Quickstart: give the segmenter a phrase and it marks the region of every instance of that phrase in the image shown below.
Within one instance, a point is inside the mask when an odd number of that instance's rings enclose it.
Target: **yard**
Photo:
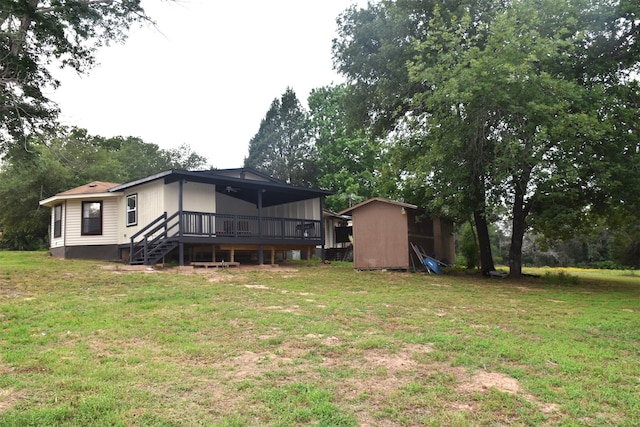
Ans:
[[[179,271],[130,271],[116,264],[52,259],[44,253],[0,252],[0,426],[194,426],[272,426],[557,425],[640,425],[640,272],[536,271],[542,276],[521,281],[456,274],[439,276],[416,273],[354,271],[350,263],[296,264],[282,268]]]

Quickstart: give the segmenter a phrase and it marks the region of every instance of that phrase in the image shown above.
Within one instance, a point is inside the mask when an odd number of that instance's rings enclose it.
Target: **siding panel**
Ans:
[[[119,200],[118,217],[119,228],[118,237],[121,244],[130,242],[130,236],[134,234],[161,215],[165,212],[164,193],[164,183],[161,179],[153,182],[139,186],[124,193],[123,197]],[[138,223],[134,226],[126,227],[126,195],[138,194]]]
[[[74,200],[67,201],[67,215],[66,246],[101,245],[117,243],[118,227],[118,208],[120,197],[112,197],[114,198]],[[102,235],[96,236],[83,236],[81,233],[82,201],[103,201],[103,224]]]

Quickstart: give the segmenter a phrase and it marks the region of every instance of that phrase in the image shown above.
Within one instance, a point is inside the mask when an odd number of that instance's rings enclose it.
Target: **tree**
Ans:
[[[308,185],[313,179],[313,172],[311,160],[312,146],[308,130],[307,115],[292,88],[287,88],[280,99],[275,98],[261,123],[257,134],[249,141],[249,153],[244,162],[245,167],[253,167],[287,183],[298,185]]]
[[[365,131],[361,129],[349,128],[344,103],[348,96],[347,87],[342,85],[313,89],[308,99],[311,133],[313,137],[317,179],[314,185],[337,193],[326,198],[327,208],[337,211],[343,210],[355,202],[364,200],[373,196],[380,183],[380,144],[367,138]]]
[[[410,11],[415,2],[381,2],[374,9],[379,23],[395,29],[398,16],[404,16],[405,23],[415,29],[405,31],[395,44],[409,46],[408,80],[385,81],[387,66],[371,62],[368,75],[360,70],[351,76],[382,88],[386,82],[400,94],[409,93],[395,113],[394,132],[401,143],[396,156],[405,167],[402,185],[409,191],[434,198],[436,204],[459,215],[473,210],[482,254],[490,251],[490,245],[483,251],[481,224],[486,225],[487,216],[507,207],[511,221],[510,270],[513,277],[521,275],[523,235],[533,225],[547,224],[549,231],[561,227],[561,223],[543,215],[554,208],[555,218],[565,218],[565,224],[583,226],[618,201],[630,202],[635,197],[618,183],[631,178],[625,172],[629,157],[637,159],[638,145],[637,133],[628,120],[620,121],[615,117],[623,114],[638,116],[633,100],[637,89],[628,80],[629,71],[637,67],[637,5],[580,1],[561,3],[543,0],[521,0],[512,2],[459,2],[452,10],[422,1],[426,10],[417,14]],[[356,18],[344,27],[346,46],[372,46],[376,54],[385,55],[379,36],[384,30],[369,31],[356,42],[359,27],[371,30],[371,20],[361,24]],[[362,63],[348,55],[340,58],[347,72]],[[616,53],[608,55],[602,46],[609,46]],[[386,44],[392,45],[394,38],[386,38]],[[590,69],[590,59],[599,66]],[[406,93],[408,87],[422,89]],[[386,117],[375,110],[373,116]]]
[[[138,138],[128,137],[105,138],[91,135],[82,128],[60,129],[60,136],[43,141],[32,137],[25,146],[14,145],[8,149],[0,166],[0,223],[3,227],[3,241],[5,246],[15,249],[31,249],[43,247],[47,236],[47,230],[50,218],[48,210],[40,208],[38,202],[59,192],[97,180],[118,183],[133,181],[169,169],[196,169],[205,167],[204,158],[191,150],[187,144],[174,149],[164,150],[154,144],[146,143]]]
[[[57,88],[60,84],[47,69],[52,66],[69,67],[80,73],[87,73],[95,63],[95,51],[101,46],[125,40],[129,28],[136,23],[151,22],[138,0],[69,0],[61,1],[39,0],[0,0],[0,153],[13,143],[27,143],[29,137],[43,130],[50,130],[54,127],[58,112],[56,105],[45,95],[44,88]]]
[[[17,147],[13,151],[11,157],[5,158],[0,166],[0,223],[3,227],[2,246],[12,249],[25,250],[39,249],[44,247],[47,234],[47,228],[50,218],[50,210],[41,208],[38,202],[49,195],[65,190],[66,183],[74,181],[73,171],[66,168],[54,158],[49,150],[42,146],[31,146],[28,151]]]
[[[396,180],[395,186],[386,179],[384,188],[388,194],[397,193],[398,187],[406,201],[429,207],[433,213],[447,216],[464,223],[471,215],[475,219],[482,268],[485,273],[494,269],[488,223],[491,213],[486,211],[486,204],[484,200],[484,183],[481,176],[471,174],[478,168],[459,169],[467,178],[464,195],[459,193],[460,187],[456,187],[456,205],[450,203],[445,196],[425,186],[425,179],[431,174],[418,164],[420,153],[410,141],[425,149],[420,132],[406,126],[413,118],[419,118],[426,112],[425,105],[415,100],[431,90],[429,82],[411,77],[408,64],[420,53],[418,41],[426,39],[437,2],[430,0],[415,1],[383,1],[368,5],[368,9],[349,8],[338,18],[339,36],[333,43],[333,55],[336,69],[348,78],[349,100],[346,104],[350,122],[361,123],[367,126],[372,138],[386,138],[391,134],[395,139],[406,142],[405,147],[389,146],[386,174]],[[442,10],[448,15],[460,14],[472,6],[477,16],[487,14],[483,5],[463,1],[456,4],[446,3],[452,9]],[[453,140],[450,149],[455,149]]]

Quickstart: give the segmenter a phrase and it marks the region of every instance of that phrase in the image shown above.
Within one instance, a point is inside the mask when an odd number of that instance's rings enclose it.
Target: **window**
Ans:
[[[54,238],[58,238],[61,237],[62,227],[62,204],[59,204],[54,206],[54,221],[53,225],[54,233]]]
[[[96,202],[82,202],[82,226],[81,235],[102,235],[102,201]]]
[[[126,209],[126,225],[129,226],[137,225],[137,194],[133,194],[126,197],[127,202]]]

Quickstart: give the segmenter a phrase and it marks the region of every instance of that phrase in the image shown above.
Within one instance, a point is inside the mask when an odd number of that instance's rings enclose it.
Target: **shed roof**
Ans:
[[[415,209],[419,208],[415,205],[397,201],[387,199],[378,197],[374,197],[357,204],[342,211],[337,214],[340,215],[351,215],[353,211],[361,207],[369,204],[375,202],[379,202],[384,203],[391,204],[409,209]]]

